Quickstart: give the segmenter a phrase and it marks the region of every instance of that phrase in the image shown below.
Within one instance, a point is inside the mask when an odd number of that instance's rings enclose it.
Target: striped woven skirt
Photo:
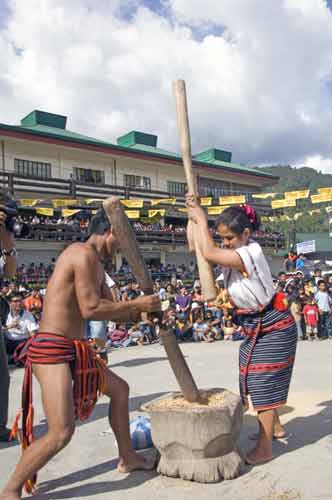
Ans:
[[[261,313],[245,314],[240,318],[246,337],[241,345],[239,357],[240,373],[239,377],[240,387],[240,392],[243,402],[246,403],[249,394],[254,409],[258,411],[276,408],[286,403],[295,357],[297,341],[297,333],[296,326],[292,317],[288,311],[283,312],[275,310],[271,307]]]

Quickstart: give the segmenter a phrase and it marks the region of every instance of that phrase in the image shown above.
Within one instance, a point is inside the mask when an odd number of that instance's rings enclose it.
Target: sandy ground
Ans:
[[[107,399],[101,398],[90,420],[79,426],[69,446],[47,465],[39,475],[39,491],[36,497],[44,500],[59,499],[77,499],[154,500],[184,500],[221,498],[225,500],[297,500],[332,499],[332,422],[331,371],[332,341],[299,343],[297,357],[288,405],[283,410],[282,420],[286,425],[289,438],[274,443],[275,459],[267,464],[252,468],[247,467],[241,478],[216,484],[205,485],[161,477],[153,472],[137,473],[122,475],[116,471],[117,450],[113,435],[108,432]],[[133,416],[139,409],[141,404],[177,388],[162,347],[157,345],[113,351],[110,356],[111,369],[128,381],[131,387],[130,407]],[[237,392],[237,359],[239,343],[220,342],[213,344],[184,344],[182,348],[200,388],[223,387]],[[17,461],[20,452],[18,446],[0,444],[0,489]],[[10,415],[12,419],[19,404],[23,369],[14,369],[12,375]],[[257,429],[254,415],[246,414],[244,421],[240,446],[245,450],[252,444],[248,439],[248,435]],[[39,390],[35,385],[36,424],[39,432],[43,432],[46,426],[41,408]]]

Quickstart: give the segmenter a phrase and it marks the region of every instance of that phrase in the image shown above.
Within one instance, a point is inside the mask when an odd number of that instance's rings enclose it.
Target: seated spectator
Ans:
[[[235,332],[235,326],[232,320],[228,319],[230,320],[226,320],[225,325],[223,329],[224,335],[224,340],[233,340],[233,336]]]
[[[186,320],[188,319],[191,305],[191,297],[188,293],[185,287],[182,286],[180,290],[180,294],[176,295],[175,303],[176,305],[176,309],[179,315],[179,318],[182,319]]]
[[[202,341],[203,342],[213,342],[215,339],[215,335],[211,332],[209,324],[202,317],[198,317],[196,321],[193,325],[193,337],[194,341],[198,342]]]
[[[38,325],[30,312],[24,310],[22,298],[21,296],[16,294],[11,297],[10,304],[10,310],[7,318],[5,330],[5,339],[6,347],[10,362],[12,361],[13,355],[18,345],[29,338],[32,334],[38,330]]]
[[[212,311],[208,310],[206,313],[206,322],[209,327],[210,332],[214,335],[215,340],[219,340],[222,339],[222,333],[221,322],[220,318],[215,318],[213,315]]]

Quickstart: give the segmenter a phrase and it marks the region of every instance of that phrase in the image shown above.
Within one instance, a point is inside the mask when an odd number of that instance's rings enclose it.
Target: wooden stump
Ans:
[[[216,402],[215,405],[182,403],[179,401],[180,393],[176,393],[153,401],[143,406],[143,410],[147,411],[151,417],[152,439],[161,456],[157,472],[170,477],[178,477],[183,479],[205,483],[217,482],[223,479],[232,479],[238,477],[241,473],[243,462],[238,450],[237,445],[241,427],[243,411],[240,397],[224,389],[214,389],[207,392],[221,395],[220,402]]]

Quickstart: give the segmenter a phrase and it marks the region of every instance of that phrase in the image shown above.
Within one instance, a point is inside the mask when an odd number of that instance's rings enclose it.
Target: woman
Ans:
[[[223,242],[223,248],[217,248],[209,231],[206,215],[194,197],[188,194],[187,199],[188,215],[190,219],[188,226],[188,239],[192,238],[192,223],[197,223],[198,241],[203,255],[209,262],[222,266],[225,284],[230,298],[236,309],[236,314],[241,317],[241,321],[246,337],[240,348],[240,391],[243,402],[247,405],[248,395],[257,414],[259,426],[258,440],[255,447],[247,454],[246,461],[250,464],[259,464],[272,459],[272,438],[282,436],[284,431],[280,423],[276,409],[286,403],[295,355],[297,338],[296,326],[289,311],[277,311],[273,304],[275,291],[270,269],[259,244],[251,239],[252,233],[260,227],[259,218],[253,208],[247,205],[230,207],[223,212],[216,221],[216,228]]]

